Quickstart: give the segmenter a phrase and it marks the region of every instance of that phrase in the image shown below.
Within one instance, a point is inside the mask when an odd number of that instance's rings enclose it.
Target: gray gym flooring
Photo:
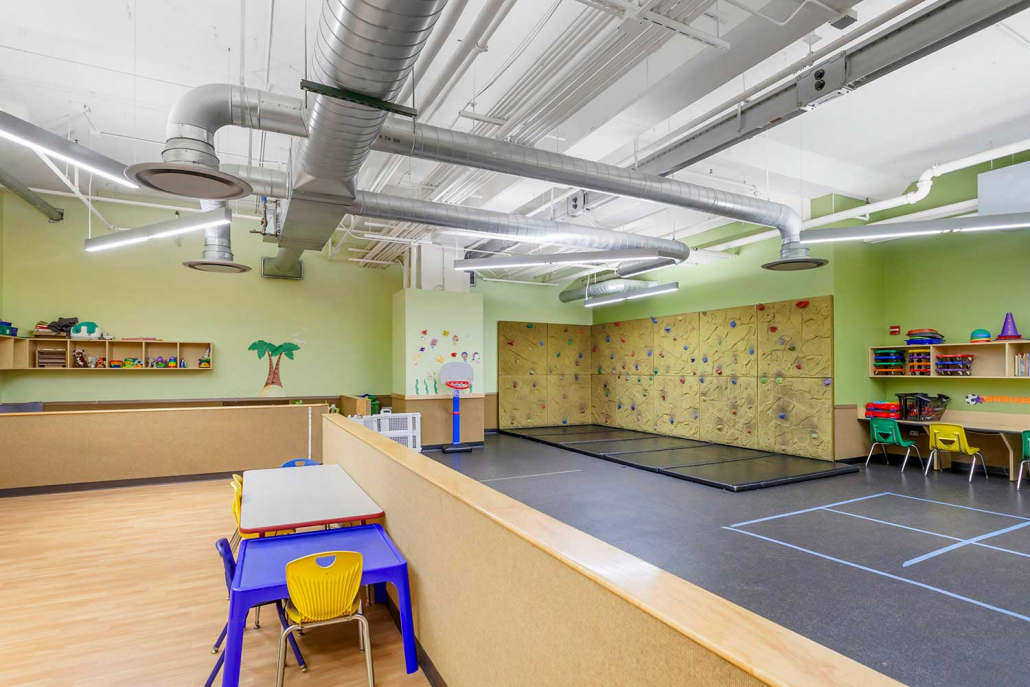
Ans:
[[[465,454],[426,453],[431,457],[518,500],[901,681],[915,686],[968,685],[991,687],[1030,685],[1025,653],[1030,647],[1030,491],[1020,492],[1002,476],[978,477],[968,484],[966,474],[943,472],[924,477],[914,461],[900,474],[900,458],[891,458],[892,465],[874,464],[859,473],[734,494],[511,436],[487,435],[484,447]]]

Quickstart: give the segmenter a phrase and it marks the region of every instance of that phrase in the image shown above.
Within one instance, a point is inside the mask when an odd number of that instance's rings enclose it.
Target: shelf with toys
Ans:
[[[971,333],[970,342],[946,343],[942,335],[932,329],[910,330],[905,345],[874,346],[869,348],[869,376],[878,379],[909,378],[958,379],[1003,379],[1030,378],[1030,340],[1023,339],[1016,328],[1012,314],[1007,313],[1001,335],[993,340],[988,330],[978,329]]]
[[[71,339],[55,337],[22,337],[0,336],[0,371],[22,371],[69,370],[77,371],[128,370],[165,371],[176,370],[209,370],[213,368],[212,342],[178,342],[153,340],[91,339]]]

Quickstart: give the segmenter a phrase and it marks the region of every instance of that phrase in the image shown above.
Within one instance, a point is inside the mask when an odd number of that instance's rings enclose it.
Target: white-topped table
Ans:
[[[349,522],[366,521],[384,516],[382,508],[367,495],[339,465],[318,465],[299,467],[250,470],[244,473],[239,532],[246,534],[257,534],[274,531]]]

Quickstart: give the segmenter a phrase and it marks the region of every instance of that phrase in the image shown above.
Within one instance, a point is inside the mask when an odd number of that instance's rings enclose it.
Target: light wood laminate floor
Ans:
[[[228,606],[221,563],[213,544],[232,532],[231,489],[226,480],[219,480],[0,499],[0,588],[4,593],[5,618],[0,628],[0,685],[124,687],[202,685],[217,658],[209,651],[226,619]],[[357,624],[346,624],[312,630],[298,640],[310,670],[301,674],[290,654],[285,684],[309,687],[367,685],[363,657],[357,646]],[[404,687],[429,685],[422,672],[405,675],[401,637],[384,605],[369,607],[377,685]],[[274,685],[279,625],[272,607],[264,608],[259,629],[253,629],[253,615],[245,635],[241,685]]]

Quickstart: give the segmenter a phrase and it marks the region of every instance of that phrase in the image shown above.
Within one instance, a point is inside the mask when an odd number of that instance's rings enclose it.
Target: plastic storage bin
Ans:
[[[939,421],[947,408],[951,398],[942,394],[935,396],[923,393],[897,393],[901,408],[901,419],[913,421]]]

